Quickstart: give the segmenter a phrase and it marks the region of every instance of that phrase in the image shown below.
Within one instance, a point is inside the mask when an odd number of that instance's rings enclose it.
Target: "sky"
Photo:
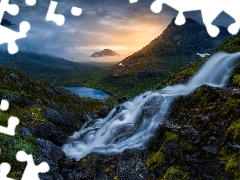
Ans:
[[[24,0],[10,0],[10,2],[19,5],[20,11],[17,16],[12,16],[7,13],[4,14],[4,18],[9,20],[13,23],[18,24],[22,21],[28,21],[31,25],[31,29],[26,38],[16,41],[21,51],[29,51],[42,54],[48,54],[53,56],[62,57],[72,61],[83,62],[95,61],[102,62],[119,61],[144,47],[154,39],[159,36],[171,21],[177,14],[177,11],[165,5],[161,13],[155,14],[150,10],[150,6],[153,0],[139,0],[139,3],[130,4],[128,0],[54,0],[59,2],[55,12],[65,16],[66,20],[64,26],[58,26],[53,22],[48,22],[45,20],[50,2],[50,0],[37,0],[37,4],[32,7],[27,7]],[[120,56],[112,57],[94,58],[90,58],[92,53],[100,51],[104,49],[110,49],[120,54]],[[234,21],[223,12],[220,17],[215,20],[213,24],[226,26]],[[185,15],[196,20],[202,25],[201,11],[187,12]],[[78,17],[73,16],[70,12],[73,5],[82,9],[82,14]],[[1,45],[0,48],[4,49],[7,46]]]

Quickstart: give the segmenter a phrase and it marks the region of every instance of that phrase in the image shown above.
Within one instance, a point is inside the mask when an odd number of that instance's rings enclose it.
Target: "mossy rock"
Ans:
[[[162,153],[159,149],[159,151],[149,156],[148,157],[146,163],[146,164],[150,171],[155,171],[157,167],[162,166],[166,164],[166,161],[164,153]]]
[[[190,178],[189,173],[182,170],[181,170],[179,166],[173,166],[169,168],[168,168],[166,172],[161,180],[168,180],[172,179],[177,180],[189,180]]]

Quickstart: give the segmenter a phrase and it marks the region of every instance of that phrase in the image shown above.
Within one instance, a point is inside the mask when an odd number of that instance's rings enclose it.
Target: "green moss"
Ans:
[[[240,138],[240,120],[239,118],[236,122],[232,123],[230,127],[227,129],[227,133],[230,133],[234,135],[232,136],[233,140],[239,140]]]
[[[240,106],[240,99],[235,98],[231,97],[228,97],[227,101],[224,103],[224,106],[229,107],[229,108],[236,107],[236,108]]]
[[[179,139],[179,135],[175,133],[168,131],[166,131],[164,135],[165,139],[165,142],[176,141],[176,143]]]
[[[234,75],[233,78],[232,82],[233,86],[238,87],[240,87],[240,75],[238,74],[236,75]]]
[[[162,179],[163,180],[167,180],[171,179],[178,180],[188,180],[190,179],[189,174],[189,173],[182,170],[181,170],[179,166],[173,166],[169,168],[168,168]]]
[[[32,113],[31,114],[31,115],[33,123],[34,124],[39,123],[37,124],[47,123],[49,124],[50,123],[47,119],[43,118],[42,113],[43,108],[42,110],[42,108],[34,107],[31,108],[27,110]]]
[[[159,149],[159,151],[149,156],[148,157],[146,163],[146,164],[150,171],[154,171],[157,167],[162,166],[165,164],[166,164],[165,156]]]
[[[106,174],[111,177],[113,176],[113,168],[114,167],[110,166],[106,168],[105,171]]]
[[[0,113],[0,125],[3,126],[7,126],[8,122],[8,117],[7,119],[6,115],[1,112]]]
[[[235,35],[237,36],[234,36],[228,40],[226,41],[215,50],[215,51],[219,52],[217,51],[222,51],[230,53],[232,53],[240,51],[240,35]]]
[[[228,172],[233,172],[234,174],[234,178],[236,179],[240,179],[240,152],[234,153],[229,152],[224,148],[222,148],[222,150],[220,152],[222,156],[218,159],[225,165],[225,170]]]
[[[118,180],[118,177],[116,176],[114,176],[114,174],[113,170],[116,169],[116,165],[110,165],[112,166],[108,166],[105,170],[105,173],[113,179],[116,180]]]
[[[119,179],[116,175],[115,177],[114,175],[113,180],[119,180]]]
[[[184,151],[189,152],[197,152],[195,151],[199,150],[190,143],[186,140],[184,140],[184,139],[180,141],[180,146]]]

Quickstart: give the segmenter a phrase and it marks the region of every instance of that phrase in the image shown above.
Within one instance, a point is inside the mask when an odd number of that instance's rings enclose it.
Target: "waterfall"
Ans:
[[[199,70],[187,83],[173,86],[169,86],[160,90],[141,94],[129,101],[124,103],[118,108],[113,109],[106,118],[97,119],[94,124],[88,125],[87,123],[81,128],[79,132],[76,132],[69,138],[68,143],[63,146],[62,149],[68,157],[75,158],[78,160],[92,152],[107,154],[114,154],[122,152],[126,149],[137,148],[144,148],[148,142],[156,133],[159,129],[159,125],[165,120],[171,104],[175,98],[181,95],[187,95],[194,91],[198,87],[204,84],[216,87],[221,87],[225,86],[234,68],[239,63],[240,53],[231,54],[223,53],[217,53],[208,59]]]

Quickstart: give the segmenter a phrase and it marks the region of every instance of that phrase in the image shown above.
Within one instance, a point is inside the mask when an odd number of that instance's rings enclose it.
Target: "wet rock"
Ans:
[[[76,167],[77,165],[75,158],[74,160],[66,160],[60,159],[60,161],[58,161],[59,166],[62,168],[70,168],[71,169]]]
[[[21,127],[22,135],[23,138],[32,137],[33,136],[28,128],[27,128],[23,126]]]
[[[67,137],[68,139],[68,134],[67,134],[61,130],[61,128],[54,125],[46,124],[39,124],[30,128],[30,132],[36,137],[46,139],[54,143],[55,144],[60,146],[66,143]]]
[[[104,118],[109,114],[110,110],[110,108],[106,106],[105,107],[104,105],[98,113],[98,118]]]
[[[50,103],[52,104],[52,108],[56,110],[59,110],[60,109],[58,105],[54,102]]]
[[[40,180],[55,180],[49,175],[43,174],[39,174],[39,176]]]
[[[198,131],[193,128],[193,126],[187,125],[185,125],[183,130],[181,131],[181,135],[185,136],[189,142],[195,143],[196,144],[200,142],[200,136]]]
[[[33,86],[35,87],[37,91],[41,91],[41,88],[37,85]]]
[[[186,157],[186,161],[188,162],[197,163],[201,162],[201,160],[196,158],[201,154],[198,152],[197,153],[191,154],[187,154]]]
[[[98,180],[111,180],[113,179],[104,173],[101,173],[99,177],[98,176]]]
[[[215,155],[219,154],[219,152],[217,148],[217,147],[212,146],[210,145],[211,146],[206,146],[201,149],[203,149],[207,152],[210,153],[217,154]]]
[[[17,105],[19,105],[21,103],[22,99],[23,98],[19,95],[12,94],[8,92],[4,92],[2,96],[2,99],[5,99],[9,101],[9,103],[13,103]]]
[[[42,116],[53,123],[57,125],[61,126],[65,133],[70,134],[78,129],[79,129],[82,124],[81,118],[79,117],[74,113],[70,111],[59,111],[49,108],[44,108],[42,111]]]
[[[127,97],[124,96],[118,99],[118,103],[121,104],[127,101],[128,100]]]
[[[32,107],[33,103],[28,97],[24,96],[22,96],[22,100],[21,103],[25,106],[23,107],[28,108]]]
[[[220,119],[216,122],[212,123],[210,123],[210,126],[209,126],[211,130],[213,130],[215,132],[223,131],[223,132],[227,129],[228,125],[228,121],[225,119]]]
[[[64,180],[62,176],[55,172],[56,173],[50,173],[52,174],[48,173],[43,174],[39,173],[39,176],[40,180]]]
[[[238,152],[240,151],[240,142],[234,142],[232,143],[228,143],[228,146],[227,144],[226,148],[231,151]]]
[[[168,144],[167,142],[162,151],[167,154],[173,153],[177,153],[175,152],[179,151],[179,147],[180,147],[179,143],[173,142],[169,142]]]
[[[36,105],[40,107],[41,105],[42,107],[42,101],[39,99],[36,100]]]
[[[174,132],[176,132],[180,131],[182,127],[170,120],[167,120],[164,125],[166,125],[164,126]]]
[[[59,147],[55,145],[51,142],[43,139],[37,138],[35,141],[35,142],[41,153],[43,157],[41,158],[47,159],[47,162],[51,165],[57,165],[57,164],[59,160],[64,158],[65,155],[64,154],[61,150],[60,147]]]
[[[9,74],[11,75],[10,76],[13,78],[18,79],[20,77],[18,75],[13,72]]]

